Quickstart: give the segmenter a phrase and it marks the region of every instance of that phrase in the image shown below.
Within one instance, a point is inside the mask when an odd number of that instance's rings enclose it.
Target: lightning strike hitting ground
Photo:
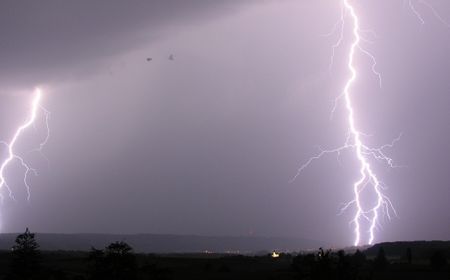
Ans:
[[[362,30],[356,10],[349,0],[342,0],[342,7],[341,16],[333,30],[340,30],[340,35],[338,40],[332,47],[332,53],[330,67],[332,66],[336,49],[340,46],[344,39],[344,28],[347,23],[345,19],[349,18],[351,23],[352,41],[348,52],[347,65],[350,75],[346,82],[342,93],[336,98],[332,113],[333,115],[339,100],[344,99],[347,116],[348,127],[349,131],[345,142],[343,146],[327,150],[321,150],[319,154],[311,158],[299,168],[297,173],[292,180],[293,180],[307,167],[314,161],[328,154],[333,154],[337,153],[338,155],[345,150],[352,150],[359,164],[359,178],[354,182],[352,187],[354,198],[341,208],[341,213],[352,206],[355,206],[355,213],[351,223],[354,227],[354,245],[357,246],[365,243],[369,244],[373,244],[375,237],[375,233],[381,213],[384,213],[390,220],[392,211],[396,216],[396,211],[390,200],[383,192],[385,187],[374,172],[369,161],[369,158],[384,162],[391,167],[395,167],[392,158],[386,155],[385,149],[393,146],[400,138],[400,136],[390,143],[377,148],[373,148],[364,144],[362,139],[364,135],[358,128],[355,121],[356,116],[351,97],[358,92],[352,91],[352,87],[358,76],[358,72],[355,63],[355,57],[358,52],[368,57],[372,62],[371,70],[378,78],[380,88],[381,86],[381,75],[376,69],[376,59],[372,54],[363,48],[362,42],[369,41],[361,35],[365,33],[374,33],[371,31]],[[365,203],[361,198],[362,191],[370,187],[375,195],[374,200],[370,203]],[[367,230],[363,230],[362,221],[366,221],[366,225]],[[364,237],[366,241],[361,241]]]
[[[369,220],[370,225],[369,232],[369,239],[368,244],[372,244],[374,239],[374,231],[379,215],[379,209],[384,205],[392,205],[385,195],[382,194],[380,182],[374,173],[364,153],[365,147],[361,141],[361,135],[355,124],[355,118],[351,98],[351,87],[357,76],[357,72],[354,65],[355,51],[358,49],[367,54],[360,46],[360,33],[359,20],[353,6],[346,0],[343,1],[346,10],[351,16],[353,23],[353,32],[354,40],[350,48],[348,60],[348,65],[351,75],[346,84],[343,91],[344,95],[346,108],[348,112],[348,123],[350,131],[350,136],[353,140],[354,147],[360,166],[360,178],[353,184],[354,199],[351,203],[356,204],[357,210],[353,220],[355,227],[355,237],[354,246],[360,245],[361,237],[360,219],[363,217]],[[374,207],[368,209],[364,209],[360,197],[361,190],[368,185],[372,186],[377,196],[377,201]],[[348,205],[343,207],[348,207]]]
[[[370,34],[376,38],[375,32],[361,29],[357,12],[349,0],[341,0],[341,16],[328,35],[333,35],[338,29],[340,33],[337,41],[332,46],[332,53],[329,68],[330,72],[334,62],[336,49],[341,46],[345,38],[346,19],[350,18],[352,34],[352,41],[348,52],[347,65],[350,75],[345,84],[343,91],[335,100],[331,113],[332,118],[340,100],[344,98],[349,132],[344,145],[333,149],[322,150],[316,155],[301,165],[291,182],[295,180],[305,168],[315,161],[329,154],[336,154],[340,156],[341,152],[348,150],[353,151],[359,164],[359,177],[353,184],[353,200],[344,204],[339,213],[342,213],[353,205],[356,211],[351,222],[354,226],[354,246],[362,245],[362,239],[366,238],[368,244],[373,244],[375,237],[375,231],[379,222],[380,214],[383,213],[391,220],[391,212],[398,215],[390,200],[382,191],[386,188],[374,172],[369,159],[381,161],[393,168],[398,166],[394,165],[392,158],[386,155],[385,149],[392,148],[395,143],[400,140],[401,135],[390,143],[374,149],[364,144],[363,139],[364,134],[359,130],[355,122],[356,116],[351,97],[357,92],[352,91],[352,87],[358,76],[358,72],[355,63],[355,56],[358,52],[368,57],[372,62],[371,70],[377,76],[381,88],[381,75],[376,69],[376,59],[372,54],[363,48],[362,43],[366,42],[371,43],[363,34]],[[422,26],[426,23],[420,9],[416,8],[419,5],[425,7],[433,14],[436,19],[446,27],[450,29],[450,24],[444,19],[430,3],[425,0],[403,0],[404,6],[408,6],[411,11],[417,18]],[[362,191],[370,188],[375,195],[375,199],[370,203],[365,203],[361,198]],[[367,230],[363,230],[362,221],[365,221]]]
[[[29,115],[26,121],[17,128],[13,136],[9,142],[0,142],[2,144],[6,147],[7,153],[7,157],[1,162],[0,169],[0,198],[3,202],[4,197],[1,191],[5,188],[8,192],[11,199],[15,200],[13,192],[8,184],[5,172],[7,168],[11,166],[14,162],[18,162],[24,169],[23,177],[23,181],[26,188],[27,200],[30,200],[30,187],[28,183],[28,177],[30,173],[37,175],[37,170],[31,167],[26,161],[16,150],[16,146],[24,131],[35,125],[40,110],[44,115],[44,119],[46,131],[45,139],[41,142],[35,151],[42,152],[42,149],[49,139],[49,130],[48,121],[50,113],[41,105],[42,93],[40,89],[36,89],[33,95],[33,98],[31,102],[30,111]]]

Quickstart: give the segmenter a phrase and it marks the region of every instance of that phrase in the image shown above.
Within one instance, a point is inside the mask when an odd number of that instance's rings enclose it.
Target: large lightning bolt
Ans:
[[[333,34],[336,30],[340,30],[340,36],[332,48],[331,62],[329,68],[332,67],[336,50],[342,43],[344,39],[344,33],[347,15],[351,20],[352,40],[348,53],[347,66],[350,73],[349,77],[346,81],[343,91],[335,100],[331,115],[333,115],[340,100],[344,98],[347,115],[348,129],[349,131],[344,145],[333,149],[321,150],[319,154],[311,158],[299,168],[292,181],[307,167],[314,161],[319,159],[328,154],[339,154],[345,150],[352,150],[359,164],[359,177],[353,184],[353,190],[354,198],[341,208],[341,213],[346,210],[351,206],[355,206],[356,212],[351,222],[354,226],[354,232],[355,236],[354,243],[355,246],[360,245],[363,235],[363,230],[362,221],[368,222],[367,231],[367,244],[373,244],[375,237],[375,231],[382,211],[390,220],[391,216],[391,210],[396,216],[396,212],[390,200],[383,192],[385,188],[373,170],[369,161],[370,158],[384,162],[391,167],[395,167],[391,158],[385,154],[385,148],[391,148],[400,138],[400,136],[390,143],[377,148],[373,148],[365,145],[362,139],[364,135],[358,128],[355,121],[355,113],[351,97],[356,92],[352,92],[352,87],[357,78],[358,74],[355,64],[355,57],[358,52],[368,57],[372,62],[371,70],[378,78],[381,87],[381,75],[376,69],[376,60],[374,56],[362,46],[362,42],[371,42],[362,35],[368,33],[375,35],[373,31],[361,29],[358,16],[354,7],[350,2],[352,0],[341,0],[341,16],[329,35]],[[414,14],[422,25],[426,24],[424,18],[416,6],[419,4],[429,9],[438,21],[448,28],[450,28],[450,24],[442,17],[432,5],[425,0],[403,0],[404,5],[408,5],[413,14]],[[372,190],[375,195],[374,201],[370,204],[364,203],[361,197],[362,191],[368,188]]]
[[[43,147],[49,139],[49,130],[48,121],[50,113],[41,105],[42,93],[40,89],[36,89],[33,95],[33,98],[31,102],[30,111],[29,115],[26,121],[18,127],[9,142],[0,142],[2,144],[6,147],[7,153],[7,157],[1,162],[0,169],[0,191],[4,188],[7,190],[11,199],[15,200],[13,192],[7,182],[6,174],[5,173],[8,167],[12,165],[14,162],[18,162],[24,169],[23,180],[26,190],[27,196],[27,200],[29,200],[31,195],[30,188],[28,181],[28,177],[30,173],[37,175],[37,170],[31,167],[23,157],[16,150],[17,143],[25,131],[35,124],[39,114],[39,111],[43,112],[46,131],[46,135],[44,139],[35,150],[41,152]],[[2,193],[0,193],[0,197],[3,202],[3,197]]]
[[[348,60],[348,67],[351,73],[351,77],[348,79],[343,91],[346,107],[348,114],[348,122],[351,138],[353,138],[353,142],[357,158],[360,164],[360,178],[353,184],[354,200],[357,210],[353,220],[355,227],[355,237],[354,246],[359,245],[361,238],[361,234],[360,221],[361,217],[365,217],[369,219],[370,226],[369,231],[370,236],[369,239],[368,244],[372,244],[374,239],[374,231],[378,221],[380,207],[388,201],[382,193],[379,179],[377,177],[372,170],[364,152],[368,148],[361,142],[361,134],[356,127],[355,122],[354,109],[353,111],[350,90],[352,85],[357,77],[357,73],[354,64],[355,51],[358,49],[362,50],[360,46],[360,33],[359,20],[353,6],[346,0],[344,0],[345,9],[349,12],[353,22],[353,32],[354,40],[351,45]],[[360,193],[363,187],[369,185],[373,187],[377,197],[375,206],[367,210],[362,207],[362,203],[360,199]],[[371,214],[370,218],[367,214]]]
[[[375,239],[375,231],[378,224],[381,212],[383,212],[390,220],[391,216],[391,210],[396,216],[396,212],[390,200],[383,192],[384,186],[373,170],[369,161],[369,158],[385,162],[389,167],[395,167],[392,158],[386,155],[385,149],[391,147],[399,140],[400,136],[390,143],[377,148],[373,148],[364,144],[362,139],[364,135],[357,127],[355,119],[356,118],[351,97],[356,92],[352,92],[352,87],[357,78],[358,74],[355,64],[355,57],[358,52],[368,57],[372,62],[372,71],[378,78],[381,87],[381,74],[375,70],[376,62],[375,57],[368,51],[362,47],[361,41],[368,41],[361,35],[370,31],[361,30],[359,19],[356,10],[349,0],[342,0],[342,7],[341,18],[335,26],[335,30],[340,26],[340,36],[337,42],[333,46],[330,68],[334,59],[335,49],[339,47],[344,38],[344,26],[346,23],[345,19],[349,16],[352,27],[352,41],[348,53],[347,65],[350,75],[346,82],[342,92],[336,99],[332,112],[333,114],[340,99],[344,99],[347,114],[348,134],[344,145],[335,149],[323,150],[317,155],[311,158],[299,168],[297,173],[292,180],[293,180],[307,167],[314,161],[328,154],[337,153],[338,155],[345,150],[349,149],[353,151],[359,164],[359,176],[352,186],[354,198],[341,208],[341,212],[345,211],[351,206],[355,206],[356,211],[351,222],[354,226],[354,245],[357,246],[362,243],[363,233],[368,236],[366,238],[368,244],[372,244]],[[375,195],[373,203],[364,203],[361,197],[363,190],[371,189]],[[362,221],[367,223],[367,230],[363,229]]]

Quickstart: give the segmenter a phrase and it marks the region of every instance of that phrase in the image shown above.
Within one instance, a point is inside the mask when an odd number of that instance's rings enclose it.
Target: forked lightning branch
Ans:
[[[358,79],[359,73],[355,60],[357,54],[362,54],[370,58],[372,62],[371,70],[378,78],[381,87],[381,75],[376,69],[376,58],[367,50],[363,48],[362,41],[364,40],[357,11],[350,0],[343,0],[342,3],[341,17],[335,26],[334,31],[340,30],[339,38],[332,48],[331,64],[333,62],[336,48],[338,48],[346,38],[345,29],[347,25],[351,26],[351,33],[348,39],[351,43],[347,53],[346,64],[349,75],[342,91],[335,100],[335,105],[332,111],[334,112],[339,101],[343,100],[345,104],[348,133],[346,141],[342,146],[333,149],[323,150],[317,155],[311,158],[299,168],[297,173],[294,179],[307,167],[313,162],[329,154],[340,153],[346,150],[351,150],[358,162],[357,178],[352,185],[353,198],[347,203],[346,202],[340,212],[342,212],[351,208],[355,210],[351,222],[354,229],[354,245],[357,246],[365,243],[370,244],[374,243],[376,230],[380,216],[383,212],[389,219],[392,211],[396,216],[396,212],[390,200],[383,192],[383,186],[380,180],[370,164],[370,158],[384,161],[391,167],[393,167],[393,160],[384,152],[385,148],[391,147],[399,138],[395,139],[392,143],[375,148],[367,146],[363,141],[363,136],[356,122],[357,117],[352,100],[352,96],[362,93],[357,92],[353,89],[354,83]],[[362,192],[369,189],[375,194],[374,199],[368,202],[362,199]]]
[[[393,159],[386,154],[386,148],[390,148],[399,140],[400,136],[391,142],[380,147],[370,147],[363,142],[364,135],[356,121],[357,117],[352,96],[364,93],[355,91],[354,85],[362,71],[359,71],[355,62],[357,54],[365,55],[372,61],[371,70],[377,77],[381,87],[381,75],[376,68],[377,62],[374,55],[364,48],[364,42],[370,42],[363,35],[369,31],[361,29],[359,16],[352,0],[341,0],[341,15],[332,32],[340,31],[339,38],[332,47],[331,66],[334,60],[336,49],[341,46],[343,41],[348,39],[350,43],[346,59],[346,65],[349,75],[341,92],[336,99],[332,111],[333,115],[340,100],[344,100],[348,132],[345,144],[333,149],[321,150],[319,154],[308,159],[300,168],[292,180],[298,177],[302,171],[315,161],[329,154],[339,154],[346,150],[352,151],[358,163],[357,176],[352,186],[353,198],[341,208],[341,213],[346,210],[355,209],[351,223],[354,230],[354,245],[373,244],[381,215],[386,215],[388,219],[397,214],[391,201],[384,192],[385,187],[375,172],[370,162],[374,160],[385,162],[390,167],[395,167]],[[413,14],[423,26],[426,22],[416,6],[420,5],[431,10],[436,19],[449,28],[450,26],[437,12],[431,4],[424,0],[404,0],[404,4],[409,7]],[[370,201],[361,198],[364,191],[371,191],[374,195]],[[350,37],[346,34],[345,27],[351,25]]]
[[[25,132],[35,126],[37,121],[42,119],[46,130],[44,139],[41,141],[33,151],[41,152],[49,137],[49,129],[48,122],[50,113],[41,105],[42,97],[42,92],[40,89],[36,89],[33,94],[29,104],[26,104],[29,113],[24,122],[19,124],[13,134],[9,141],[4,141],[0,142],[5,147],[1,150],[0,157],[0,197],[3,202],[5,189],[11,199],[15,200],[14,193],[14,187],[9,183],[11,178],[8,178],[9,171],[16,168],[22,172],[23,182],[28,200],[30,199],[31,191],[29,181],[30,174],[37,175],[37,170],[30,165],[24,155],[31,151],[22,151],[19,146],[19,141],[25,136]],[[15,170],[15,174],[20,171]]]

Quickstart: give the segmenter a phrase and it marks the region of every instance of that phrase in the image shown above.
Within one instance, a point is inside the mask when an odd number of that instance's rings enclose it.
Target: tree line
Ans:
[[[380,247],[375,258],[368,259],[364,253],[358,250],[352,254],[347,254],[342,250],[335,252],[329,250],[325,250],[321,248],[316,253],[302,254],[293,257],[292,262],[292,266],[297,273],[300,279],[319,279],[353,280],[360,279],[385,279],[387,275],[392,275],[392,269],[390,269],[393,265],[386,256],[384,249]],[[439,272],[444,271],[447,267],[447,257],[443,251],[436,251],[429,257],[429,266],[433,272]],[[401,269],[406,270],[411,269],[413,264],[413,254],[411,248],[407,248],[404,257],[403,265]]]
[[[379,247],[377,255],[373,258],[369,258],[362,252],[358,250],[353,253],[347,253],[343,250],[337,251],[325,250],[321,248],[313,253],[292,255],[288,254],[279,254],[281,261],[288,261],[288,266],[293,279],[308,279],[315,280],[328,279],[345,280],[362,279],[384,279],[394,271],[395,263],[391,263],[387,257],[383,247]],[[84,269],[71,274],[70,280],[121,280],[156,279],[161,270],[153,264],[139,264],[137,256],[130,245],[123,241],[116,241],[101,249],[93,248],[87,253],[82,253],[82,257],[76,260]],[[44,266],[40,247],[35,237],[35,233],[31,233],[27,227],[25,232],[17,236],[9,254],[10,264],[7,270],[0,271],[0,279],[13,280],[29,280],[52,279],[63,280],[68,279],[67,274],[56,266],[49,269],[51,262],[47,259]],[[447,257],[443,251],[437,251],[429,256],[429,271],[440,272],[448,271]],[[407,248],[402,261],[403,269],[412,270],[414,263],[414,253],[411,248]],[[236,260],[240,260],[240,263],[250,263],[245,260],[252,259],[264,264],[273,257],[269,256],[253,257],[235,256]],[[231,268],[222,263],[219,267],[218,273],[230,273]],[[207,274],[211,272],[212,263],[206,259],[203,273]],[[277,262],[277,258],[272,261]]]
[[[131,246],[121,240],[110,244],[103,249],[91,248],[86,262],[87,270],[87,280],[123,280],[128,279],[132,280],[137,279],[137,264],[136,257]],[[27,227],[25,232],[16,237],[14,246],[11,249],[11,263],[9,271],[4,279],[11,280],[57,279],[62,280],[66,277],[61,271],[43,271],[41,253],[39,247],[40,247],[35,238],[35,233],[31,233]],[[77,279],[82,280],[86,278],[80,275]]]

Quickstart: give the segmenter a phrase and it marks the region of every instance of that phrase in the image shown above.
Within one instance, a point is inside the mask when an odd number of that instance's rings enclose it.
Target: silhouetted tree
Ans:
[[[315,271],[314,272],[314,278],[317,279],[330,279],[332,278],[333,272],[335,269],[332,257],[331,250],[324,251],[323,248],[319,248],[319,252],[317,254],[317,266]]]
[[[364,264],[366,261],[366,255],[363,253],[358,249],[353,255],[352,258],[352,262],[357,269],[361,268]]]
[[[353,279],[352,274],[352,268],[351,257],[346,255],[344,250],[339,250],[337,253],[338,260],[337,265],[337,273],[338,279],[344,279],[348,280],[349,279]]]
[[[388,261],[386,257],[385,252],[383,247],[380,247],[377,255],[374,261],[374,264],[375,268],[381,270],[386,268],[388,264]]]
[[[431,266],[433,270],[440,270],[446,266],[447,264],[447,259],[444,253],[440,251],[436,251],[435,254],[434,252],[430,258],[430,266]]]
[[[103,251],[103,250],[96,249],[92,247],[89,253],[88,258],[88,263],[89,263],[88,267],[89,279],[94,280],[98,280],[107,279],[107,271],[105,259],[105,255]]]
[[[299,274],[300,279],[335,279],[338,272],[337,269],[337,259],[333,253],[332,255],[331,250],[324,251],[323,248],[319,248],[318,252],[315,254],[299,255],[293,258],[292,266]]]
[[[118,280],[125,279],[136,279],[137,273],[137,267],[136,258],[131,247],[126,243],[121,241],[119,242],[115,242],[106,247],[105,252],[105,256],[106,266],[108,270],[110,275],[110,279]]]
[[[11,266],[12,278],[21,279],[32,279],[37,277],[33,277],[38,274],[40,267],[40,257],[39,246],[35,239],[35,234],[30,232],[27,227],[26,230],[23,234],[19,234],[15,240],[15,244],[12,248],[12,264]]]
[[[136,258],[131,247],[126,242],[121,241],[112,243],[105,248],[105,250],[100,250],[92,248],[89,254],[89,279],[96,280],[101,280],[105,279],[112,280],[132,280],[137,278],[137,267]]]
[[[406,251],[406,257],[408,264],[412,264],[412,253],[411,248],[408,247]]]
[[[355,250],[357,251],[352,255],[348,257],[348,258],[350,262],[350,268],[348,272],[343,279],[349,280],[352,279],[361,279],[363,278],[361,274],[363,270],[362,268],[366,263],[366,255],[359,250]]]

